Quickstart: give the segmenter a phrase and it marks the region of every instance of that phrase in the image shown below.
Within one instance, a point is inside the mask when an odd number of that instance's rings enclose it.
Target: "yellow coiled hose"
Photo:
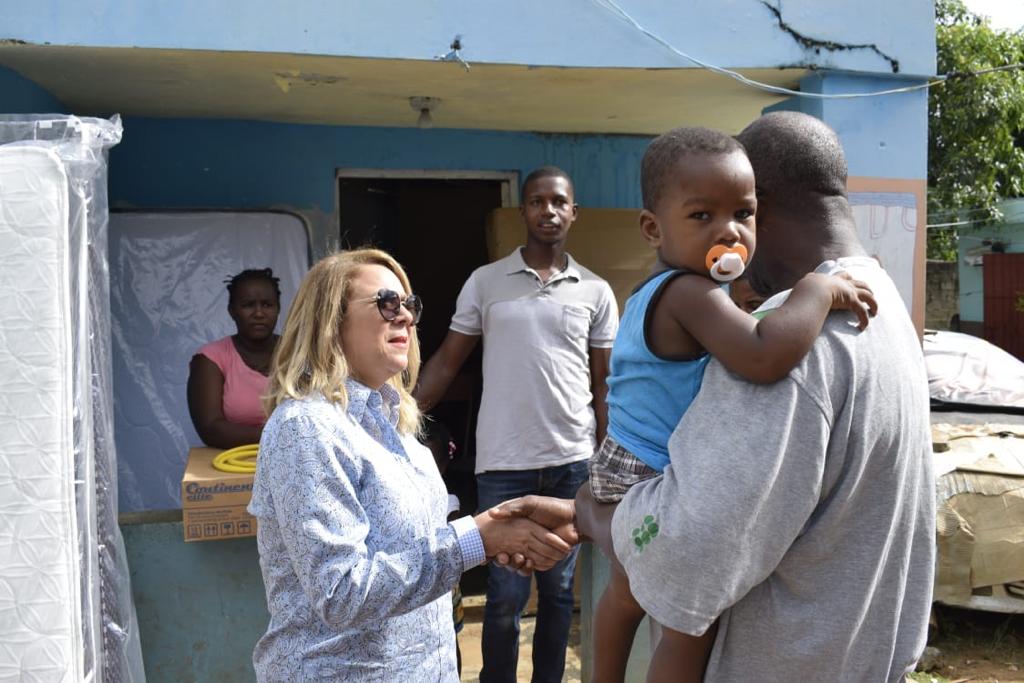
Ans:
[[[249,444],[223,451],[214,457],[212,464],[215,469],[225,472],[238,473],[254,473],[256,469],[256,461],[259,444]]]

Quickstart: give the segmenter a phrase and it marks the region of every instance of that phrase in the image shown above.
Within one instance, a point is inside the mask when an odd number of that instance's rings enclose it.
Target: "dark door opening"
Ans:
[[[461,287],[473,270],[488,262],[484,226],[489,212],[502,206],[502,179],[360,178],[343,177],[338,180],[341,247],[346,249],[367,246],[379,247],[394,255],[407,271],[414,289],[424,299],[424,314],[418,329],[424,362],[434,353],[445,337]],[[445,477],[450,488],[459,496],[464,514],[475,510],[476,495],[473,471],[475,460],[475,424],[481,386],[481,354],[478,346],[431,415],[449,428],[457,447],[457,455]]]

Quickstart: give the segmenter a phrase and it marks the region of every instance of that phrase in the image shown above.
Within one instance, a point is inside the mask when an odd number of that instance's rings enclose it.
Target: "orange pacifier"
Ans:
[[[710,276],[716,281],[725,283],[734,280],[743,273],[748,256],[748,251],[743,244],[738,243],[730,247],[723,245],[716,245],[711,248],[706,255],[705,264],[709,271]]]

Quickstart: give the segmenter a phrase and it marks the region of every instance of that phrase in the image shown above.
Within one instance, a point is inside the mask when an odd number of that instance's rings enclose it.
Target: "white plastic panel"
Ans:
[[[201,444],[188,415],[186,393],[189,360],[202,345],[237,331],[227,312],[228,299],[224,280],[246,268],[270,267],[281,280],[282,306],[278,326],[280,330],[298,286],[309,266],[308,238],[304,223],[293,214],[270,212],[136,212],[112,213],[110,223],[110,262],[113,344],[115,433],[119,458],[119,499],[122,512],[180,508],[180,484],[189,447]]]

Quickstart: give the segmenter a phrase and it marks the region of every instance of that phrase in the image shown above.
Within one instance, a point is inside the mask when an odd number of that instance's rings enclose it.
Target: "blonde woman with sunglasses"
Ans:
[[[258,520],[258,544],[270,615],[269,627],[254,649],[254,664],[258,681],[343,680],[458,681],[450,593],[462,572],[498,554],[517,554],[543,570],[565,557],[576,537],[569,527],[554,533],[526,519],[498,519],[487,513],[446,522],[447,494],[429,450],[415,439],[421,416],[410,392],[416,381],[420,360],[416,326],[424,308],[400,265],[384,251],[365,249],[334,254],[315,264],[299,288],[273,360],[265,406],[271,415],[264,429],[250,511]]]

